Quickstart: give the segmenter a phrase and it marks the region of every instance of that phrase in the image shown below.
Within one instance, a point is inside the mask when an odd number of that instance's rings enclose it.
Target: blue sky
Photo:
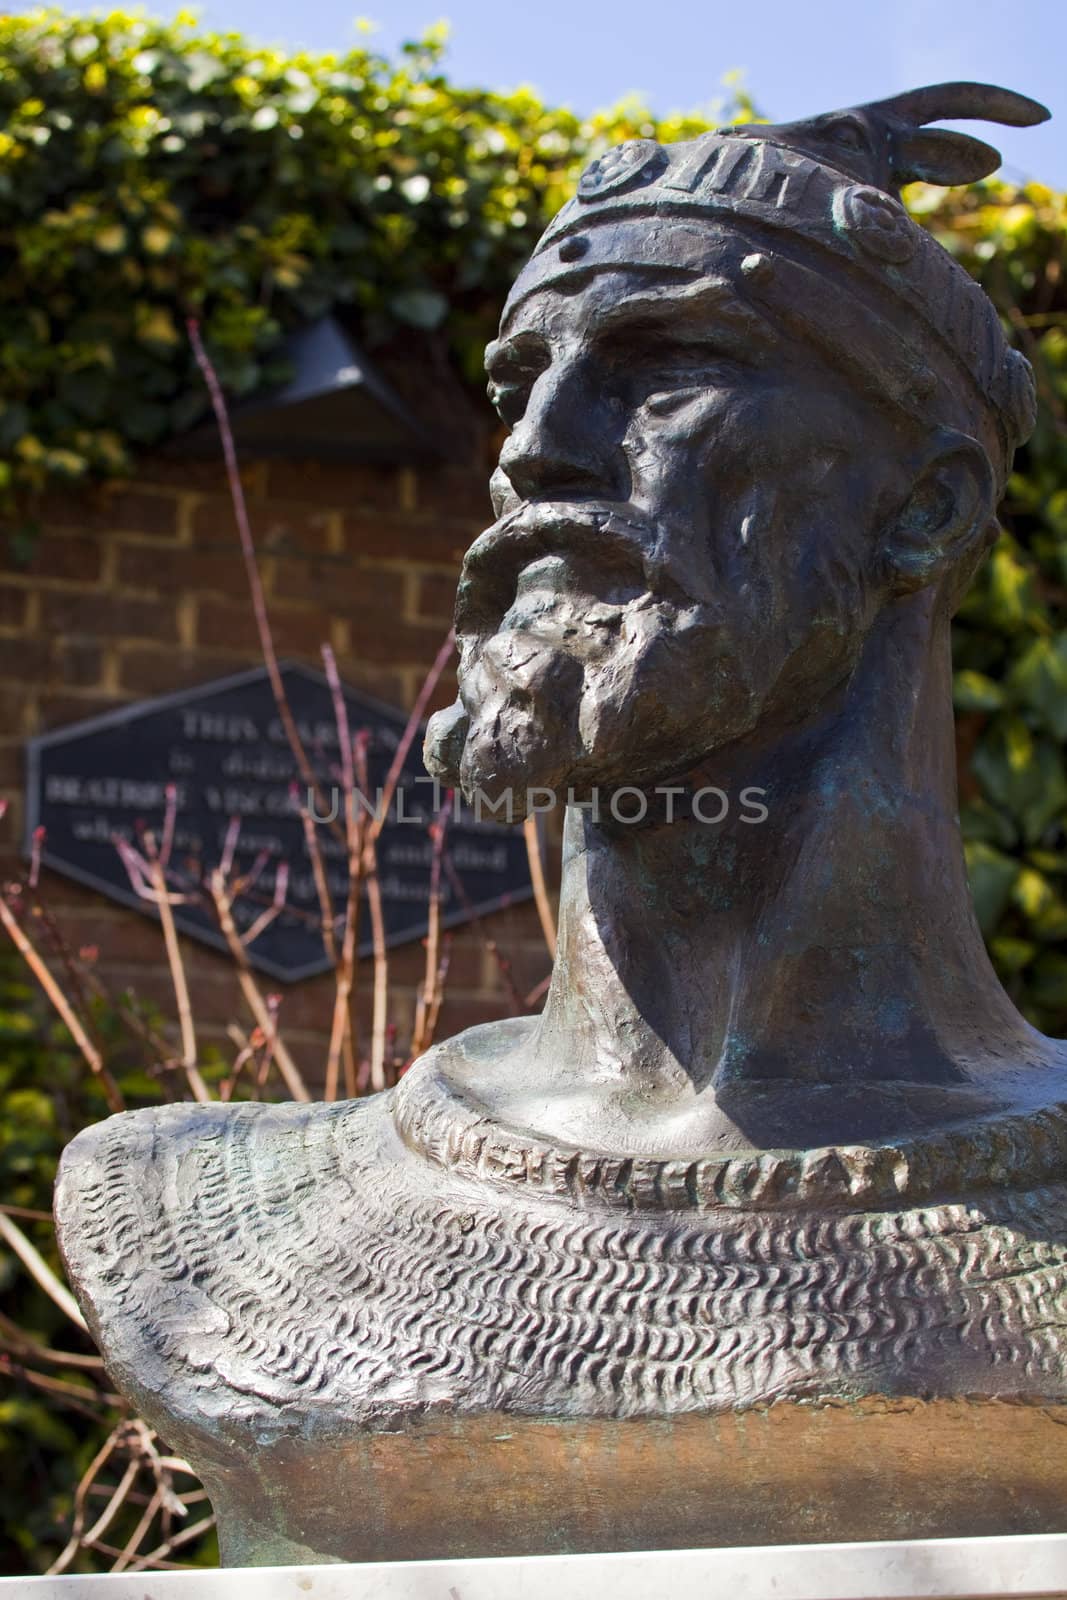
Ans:
[[[444,17],[450,21],[449,74],[458,81],[501,88],[530,83],[547,99],[584,113],[632,91],[642,91],[658,111],[695,107],[713,98],[725,70],[741,68],[760,108],[776,120],[786,120],[950,78],[998,82],[1042,100],[1053,112],[1053,123],[1031,130],[999,130],[986,136],[1003,151],[1008,176],[1030,176],[1067,189],[1067,3],[1063,0],[731,0],[535,0],[520,6],[512,0],[361,0],[386,51]],[[357,10],[344,0],[212,0],[197,7],[206,25],[239,30],[258,42],[331,50],[353,42]],[[146,9],[167,16],[180,5],[156,2]]]

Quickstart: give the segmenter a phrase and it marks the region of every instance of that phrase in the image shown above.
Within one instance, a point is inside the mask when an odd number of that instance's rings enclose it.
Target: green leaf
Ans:
[[[1000,920],[1009,902],[1011,892],[1020,870],[1017,863],[991,846],[981,842],[965,846],[970,886],[980,927],[985,934],[991,933]]]
[[[441,324],[448,312],[448,303],[444,296],[432,290],[414,289],[400,292],[390,297],[389,304],[394,314],[402,321],[421,329],[433,329]]]
[[[954,675],[954,703],[960,711],[991,711],[1000,709],[1004,703],[1005,697],[1003,688],[991,679],[978,671],[962,670]]]
[[[1037,842],[1052,819],[1067,811],[1067,777],[1060,751],[1046,739],[1036,739],[1027,724],[1019,717],[1002,716],[981,738],[972,757],[972,769],[992,802],[1019,820],[1023,837],[1029,845]]]
[[[989,609],[994,626],[1009,632],[1021,630],[1038,606],[1033,572],[1007,544],[1000,543],[990,559],[989,593]]]
[[[1067,956],[1047,950],[1038,956],[1029,975],[1030,983],[1030,992],[1035,1003],[1041,1007],[1060,1012],[1067,1010]]]
[[[1010,974],[1018,973],[1032,960],[1037,951],[1038,947],[1034,942],[1005,935],[990,940],[990,952],[998,971]]]
[[[1016,664],[1009,677],[1008,684],[1015,699],[1039,714],[1048,730],[1060,741],[1067,740],[1067,633],[1054,638],[1038,638],[1028,648]]]

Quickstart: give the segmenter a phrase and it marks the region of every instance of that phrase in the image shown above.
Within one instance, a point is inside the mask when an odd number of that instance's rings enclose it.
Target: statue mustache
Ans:
[[[499,519],[473,542],[465,557],[458,586],[455,618],[456,632],[469,636],[494,632],[514,599],[517,581],[523,569],[542,556],[572,553],[595,558],[598,569],[652,588],[658,565],[653,559],[658,540],[657,529],[649,519],[626,504],[584,501],[570,503],[559,501],[524,504]]]

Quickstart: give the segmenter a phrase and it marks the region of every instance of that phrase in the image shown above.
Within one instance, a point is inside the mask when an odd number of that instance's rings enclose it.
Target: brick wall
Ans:
[[[23,829],[23,754],[26,737],[146,697],[200,684],[261,662],[230,502],[218,462],[146,461],[135,483],[51,498],[41,510],[41,535],[27,565],[5,550],[0,581],[0,789],[9,804],[2,840],[9,872]],[[310,462],[250,462],[244,480],[279,655],[321,666],[321,642],[332,644],[343,679],[404,710],[410,707],[449,626],[459,561],[470,540],[488,521],[486,450],[466,468],[342,468]],[[172,1015],[172,996],[158,929],[148,920],[49,873],[45,891],[74,947],[96,946],[99,971],[109,985],[131,987]],[[457,929],[439,1036],[513,1010],[494,959],[475,930]],[[318,979],[284,987],[281,1017],[291,1049],[309,1077],[321,1072],[331,1008],[332,983]],[[246,1022],[228,961],[196,943],[183,942],[202,1037],[222,1040],[227,1021]],[[489,918],[489,928],[525,992],[544,978],[549,964],[532,903]],[[391,1018],[406,1038],[424,956],[417,942],[391,951]],[[446,672],[433,706],[454,699],[455,675]],[[369,1005],[360,1003],[362,1025],[369,1028]]]

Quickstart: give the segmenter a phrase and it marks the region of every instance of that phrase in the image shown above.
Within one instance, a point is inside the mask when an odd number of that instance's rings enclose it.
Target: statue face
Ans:
[[[880,517],[908,491],[902,423],[865,402],[806,345],[793,343],[744,302],[743,247],[724,236],[720,260],[701,278],[633,270],[601,272],[572,288],[544,287],[519,304],[486,354],[491,390],[510,431],[493,484],[497,521],[467,552],[457,604],[462,709],[432,725],[427,750],[439,769],[494,798],[510,787],[520,816],[522,791],[534,785],[565,791],[666,781],[760,724],[803,716],[851,666],[877,603],[872,552]]]

